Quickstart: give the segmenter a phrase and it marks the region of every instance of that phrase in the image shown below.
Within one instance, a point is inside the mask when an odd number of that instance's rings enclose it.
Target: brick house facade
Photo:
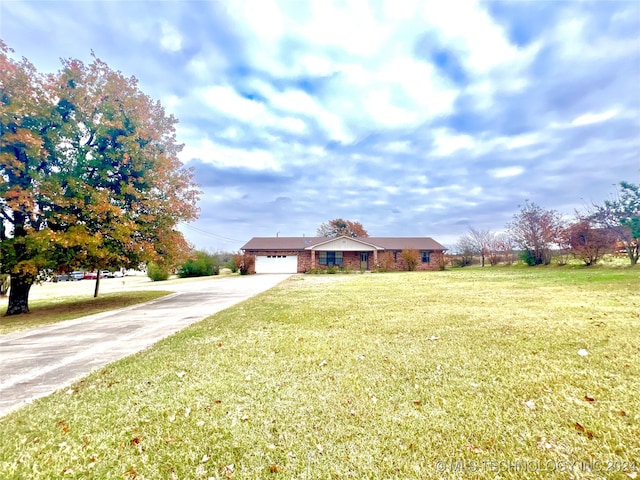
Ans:
[[[350,270],[407,270],[402,252],[406,250],[414,250],[417,257],[416,270],[436,270],[442,268],[442,259],[446,248],[431,238],[427,237],[366,237],[360,238],[340,237],[336,238],[316,237],[255,237],[242,247],[244,253],[256,256],[256,262],[253,273],[305,273],[313,270],[334,267]]]

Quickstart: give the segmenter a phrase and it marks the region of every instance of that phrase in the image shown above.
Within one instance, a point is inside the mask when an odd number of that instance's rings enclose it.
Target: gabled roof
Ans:
[[[314,245],[327,240],[327,237],[254,237],[241,248],[243,250],[304,250],[306,247]]]
[[[368,237],[353,237],[342,236],[338,237],[328,237],[323,241],[306,247],[307,250],[322,250],[329,251],[333,250],[338,251],[363,251],[384,250],[384,248],[373,244],[370,242]]]
[[[384,248],[386,250],[401,250],[406,249],[429,250],[441,250],[443,251],[448,249],[430,237],[368,237],[367,241]]]
[[[324,243],[334,241],[336,238],[318,237],[254,237],[241,248],[244,251],[250,250],[255,251],[266,250],[303,250]],[[419,250],[444,251],[445,247],[429,237],[360,237],[362,238],[353,239],[379,249],[392,250],[415,249]]]

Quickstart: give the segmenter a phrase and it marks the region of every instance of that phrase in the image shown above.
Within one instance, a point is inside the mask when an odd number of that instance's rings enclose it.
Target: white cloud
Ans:
[[[187,65],[187,70],[199,81],[203,83],[211,82],[221,78],[224,71],[228,66],[228,61],[217,49],[212,47],[205,52],[202,52],[190,59]]]
[[[412,150],[412,146],[411,142],[407,141],[393,141],[382,146],[381,149],[384,151],[394,153],[410,153]]]
[[[185,163],[193,159],[197,159],[220,166],[229,167],[242,167],[259,170],[278,170],[280,167],[279,163],[270,151],[257,149],[233,148],[217,144],[207,139],[190,142],[183,150],[180,154],[180,158]]]
[[[488,171],[490,175],[495,178],[505,178],[512,177],[520,175],[524,172],[524,168],[520,166],[510,166],[512,167],[507,167],[492,169]]]
[[[281,92],[272,92],[268,99],[271,105],[286,112],[308,116],[317,120],[319,124],[332,139],[347,143],[353,141],[353,137],[350,132],[346,129],[341,118],[326,109],[318,103],[318,101],[302,90],[292,90]]]
[[[518,57],[519,53],[517,48],[511,45],[503,30],[475,0],[458,0],[454,2],[427,2],[423,8],[422,17],[431,30],[437,33],[446,44],[453,45],[456,51],[464,54],[463,59],[466,66],[476,73],[485,73],[498,66],[509,63]]]
[[[215,85],[204,89],[201,93],[202,97],[210,107],[233,118],[258,127],[275,127],[293,133],[304,133],[307,128],[305,122],[298,118],[287,116],[278,116],[271,111],[268,106],[260,101],[247,98],[237,93],[234,88],[226,86]]]
[[[434,131],[434,149],[431,153],[436,156],[448,156],[460,150],[467,149],[473,149],[477,142],[471,136],[464,134],[456,134],[447,129],[438,129]]]
[[[604,122],[613,118],[618,114],[618,110],[609,110],[599,113],[590,113],[584,114],[576,118],[571,122],[571,126],[581,126]]]
[[[179,31],[174,27],[166,21],[162,21],[160,26],[161,30],[161,34],[160,43],[162,48],[170,52],[179,52],[182,48],[183,40],[181,35]]]
[[[232,87],[228,87],[217,85],[205,89],[202,93],[202,97],[209,106],[234,118],[246,121],[256,121],[261,124],[265,124],[267,114],[265,106],[261,102],[252,100],[239,95]]]

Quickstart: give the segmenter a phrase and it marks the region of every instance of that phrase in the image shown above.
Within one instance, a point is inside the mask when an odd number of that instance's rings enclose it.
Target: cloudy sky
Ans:
[[[388,2],[311,0],[131,1],[35,1],[1,0],[0,5],[0,36],[19,57],[25,56],[42,72],[58,71],[61,57],[91,61],[91,50],[113,68],[138,78],[141,88],[180,120],[177,139],[185,145],[180,159],[194,169],[203,193],[200,220],[182,228],[190,242],[202,249],[235,251],[253,236],[314,236],[320,223],[338,217],[360,221],[372,236],[430,236],[451,247],[469,226],[500,232],[525,200],[568,214],[590,202],[607,199],[621,180],[640,182],[640,1],[565,1],[501,2],[392,0]]]

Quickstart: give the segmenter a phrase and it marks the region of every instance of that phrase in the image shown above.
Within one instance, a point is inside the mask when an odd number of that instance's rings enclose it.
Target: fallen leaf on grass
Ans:
[[[275,464],[271,465],[269,465],[269,472],[272,473],[278,473],[281,469],[281,467],[279,465]]]
[[[525,402],[523,402],[523,404],[526,408],[531,410],[535,409],[535,404],[533,400],[529,400]]]
[[[574,425],[575,429],[581,433],[585,435],[590,439],[594,437],[594,433],[591,431],[587,430],[584,426],[577,422],[575,422]]]
[[[624,472],[624,474],[628,476],[630,478],[635,480],[637,477],[637,472],[635,471],[631,471],[629,472]]]
[[[327,360],[323,360],[319,365],[319,367],[323,367],[327,365],[328,361],[327,363]]]
[[[591,397],[587,395],[585,395],[584,398],[585,401],[590,402],[595,402],[595,398]]]
[[[235,467],[234,464],[231,464],[224,466],[222,470],[223,475],[227,478],[231,478],[233,475],[235,471]]]
[[[414,404],[412,405],[418,406],[422,406],[422,401],[417,400],[419,401],[415,401],[411,402]]]
[[[474,453],[478,454],[483,452],[483,450],[479,447],[471,444],[467,444],[467,449],[473,453]]]
[[[180,378],[185,377],[183,376],[187,373],[184,371],[178,371],[180,372],[176,372],[176,375]]]
[[[555,447],[554,446],[554,445],[549,442],[545,437],[542,437],[538,439],[537,444],[538,448],[542,449],[543,450],[549,450]]]
[[[143,448],[141,443],[141,439],[138,437],[134,437],[130,442],[130,446],[134,448],[140,453],[144,452],[143,451]]]
[[[436,336],[432,336],[426,339],[430,341],[435,341],[440,339],[440,337]]]
[[[137,467],[135,466],[128,470],[124,473],[123,478],[125,480],[133,480],[137,478]]]
[[[206,463],[210,458],[211,457],[207,454],[204,454],[201,460],[201,463]]]
[[[223,347],[223,344],[222,343],[218,343],[217,346],[219,348]]]
[[[619,410],[618,413],[621,416],[625,416],[627,415],[625,411],[623,410]]]

